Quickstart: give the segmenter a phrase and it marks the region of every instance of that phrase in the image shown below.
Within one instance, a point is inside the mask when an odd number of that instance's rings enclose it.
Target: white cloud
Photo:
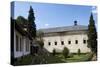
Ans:
[[[92,6],[92,9],[96,9],[96,7],[94,6]]]
[[[92,12],[93,14],[97,14],[97,7],[93,6],[92,8]]]
[[[93,15],[94,14],[97,14],[97,10],[92,10]]]
[[[46,27],[50,25],[49,24],[45,24]]]

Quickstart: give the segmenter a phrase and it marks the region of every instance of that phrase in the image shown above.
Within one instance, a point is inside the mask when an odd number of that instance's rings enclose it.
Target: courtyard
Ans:
[[[39,64],[50,64],[59,63],[63,63],[76,62],[80,62],[91,61],[92,55],[93,54],[87,53],[83,54],[79,54],[81,55],[76,54],[72,54],[67,58],[63,58],[65,57],[61,54],[56,54],[54,57],[52,54],[46,55],[47,54],[35,55],[28,55],[24,57],[21,58],[15,62],[15,65],[26,65]]]

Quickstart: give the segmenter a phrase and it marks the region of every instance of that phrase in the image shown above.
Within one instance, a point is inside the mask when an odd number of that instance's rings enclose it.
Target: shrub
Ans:
[[[80,55],[81,54],[81,50],[79,48],[77,54]]]
[[[69,53],[69,49],[66,47],[64,47],[63,51],[63,55],[66,59],[68,57]]]
[[[53,48],[53,56],[55,56],[56,52],[55,48],[54,50]]]
[[[34,56],[28,55],[18,58],[17,59],[14,63],[14,65],[27,65],[31,64],[33,57]]]
[[[42,41],[38,41],[39,44],[42,49],[44,45],[44,42]]]
[[[70,58],[72,58],[74,54],[72,53],[71,53],[67,56]]]

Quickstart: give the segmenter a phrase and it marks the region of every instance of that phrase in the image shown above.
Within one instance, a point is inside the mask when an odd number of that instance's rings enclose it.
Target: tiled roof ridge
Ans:
[[[66,26],[58,27],[48,28],[40,29],[37,31],[41,31],[45,33],[54,32],[59,32],[68,31],[81,30],[87,30],[88,28],[88,26],[82,25],[75,25],[77,26],[74,25],[72,26]]]

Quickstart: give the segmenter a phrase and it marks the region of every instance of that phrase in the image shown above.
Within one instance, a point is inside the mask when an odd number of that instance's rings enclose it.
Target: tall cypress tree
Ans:
[[[34,39],[36,36],[36,26],[35,21],[34,12],[32,6],[30,6],[30,8],[28,18],[28,30],[29,32],[32,36]]]
[[[91,50],[92,52],[97,53],[97,34],[95,25],[95,21],[94,21],[92,13],[91,14],[88,27],[88,46]]]

